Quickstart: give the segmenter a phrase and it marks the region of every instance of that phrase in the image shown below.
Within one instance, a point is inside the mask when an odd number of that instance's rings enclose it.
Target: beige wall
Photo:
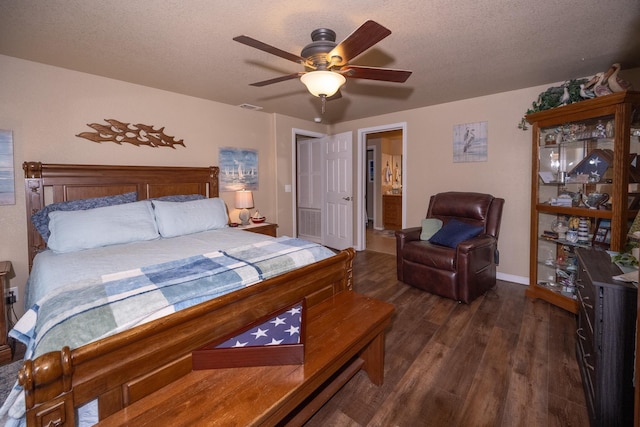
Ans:
[[[11,260],[16,274],[10,278],[10,286],[19,286],[21,298],[27,274],[26,221],[21,165],[23,161],[63,162],[72,163],[206,166],[217,164],[218,148],[224,146],[254,148],[258,150],[260,187],[255,193],[256,208],[270,220],[279,224],[279,235],[292,235],[292,193],[285,192],[285,186],[292,183],[292,128],[313,132],[339,133],[353,130],[355,148],[358,129],[407,122],[406,168],[403,172],[404,190],[407,201],[407,226],[417,225],[425,213],[428,197],[433,193],[449,190],[463,190],[487,192],[506,199],[500,242],[501,260],[499,271],[503,278],[519,281],[528,276],[530,160],[530,132],[517,129],[518,122],[531,103],[547,85],[343,123],[330,127],[285,116],[243,110],[236,107],[35,63],[0,55],[0,128],[13,130],[16,176],[16,205],[0,207],[0,260]],[[112,118],[125,122],[164,126],[167,134],[185,141],[186,147],[168,148],[137,147],[106,142],[101,144],[75,137],[77,133],[91,130],[85,125]],[[455,124],[487,121],[489,138],[488,161],[476,163],[452,163],[452,129]],[[232,208],[232,194],[223,192],[222,197]],[[640,70],[636,70],[634,83],[640,88]],[[231,218],[237,218],[237,212],[231,208]],[[20,302],[15,308],[21,313]]]

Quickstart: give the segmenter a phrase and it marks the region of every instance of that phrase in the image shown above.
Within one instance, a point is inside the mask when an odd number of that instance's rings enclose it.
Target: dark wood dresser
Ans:
[[[591,426],[633,426],[634,404],[634,389],[633,384],[635,356],[635,331],[637,312],[637,287],[632,284],[616,281],[611,277],[622,273],[612,261],[609,254],[603,251],[588,249],[577,249],[579,265],[578,272],[578,304],[576,356],[581,373],[590,418]]]

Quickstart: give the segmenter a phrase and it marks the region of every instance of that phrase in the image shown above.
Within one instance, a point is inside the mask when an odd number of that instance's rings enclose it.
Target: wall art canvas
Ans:
[[[15,187],[13,159],[13,147],[12,130],[0,130],[0,205],[11,205],[15,204]]]
[[[218,157],[220,170],[219,179],[219,185],[220,191],[238,191],[243,189],[253,191],[258,190],[258,157],[257,150],[252,149],[230,148],[220,148]]]
[[[453,162],[476,162],[487,161],[488,157],[488,134],[487,130],[488,126],[488,122],[478,122],[474,123],[470,123],[454,125],[453,132]]]

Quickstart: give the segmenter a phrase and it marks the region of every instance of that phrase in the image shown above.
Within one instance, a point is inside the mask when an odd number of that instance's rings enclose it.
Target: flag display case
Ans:
[[[261,318],[242,329],[192,352],[192,362],[193,370],[257,366],[304,364],[305,322],[306,324],[305,302],[301,301],[293,305],[282,309]]]

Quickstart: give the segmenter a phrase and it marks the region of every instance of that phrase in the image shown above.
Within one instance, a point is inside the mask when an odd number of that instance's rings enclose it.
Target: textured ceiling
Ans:
[[[342,98],[328,103],[322,122],[333,123],[592,75],[619,61],[624,69],[640,67],[640,0],[482,0],[372,0],[326,1],[110,0],[0,0],[0,54],[11,56],[234,105],[246,103],[262,107],[265,112],[275,112],[308,120],[320,117],[320,100],[311,96],[297,79],[262,87],[252,87],[248,84],[303,70],[302,66],[233,41],[234,36],[247,35],[297,55],[310,40],[310,32],[317,28],[332,28],[339,42],[369,18],[391,29],[391,35],[353,60],[352,64],[413,70],[413,75],[403,84],[350,79],[342,91]]]

